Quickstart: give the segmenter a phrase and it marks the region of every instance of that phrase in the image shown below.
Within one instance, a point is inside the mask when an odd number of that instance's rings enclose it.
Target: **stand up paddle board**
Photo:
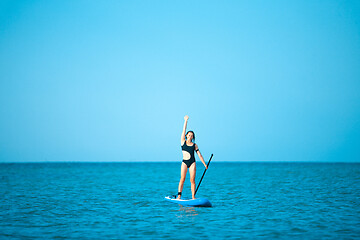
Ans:
[[[165,200],[170,202],[180,204],[184,206],[195,207],[212,207],[212,205],[209,200],[205,198],[187,199],[177,199],[171,196],[167,196],[166,198],[165,196]]]

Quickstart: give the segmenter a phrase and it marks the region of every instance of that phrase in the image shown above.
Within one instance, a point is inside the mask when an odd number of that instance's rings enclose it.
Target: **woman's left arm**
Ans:
[[[200,151],[199,150],[198,146],[197,145],[196,143],[195,146],[195,150],[197,153],[200,159],[204,165],[207,170],[207,166]]]

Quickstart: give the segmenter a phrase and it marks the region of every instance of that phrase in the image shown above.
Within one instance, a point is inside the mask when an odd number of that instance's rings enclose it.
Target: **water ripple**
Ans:
[[[4,164],[0,164],[0,202],[0,238],[11,239],[116,239],[151,238],[184,239],[188,238],[223,239],[360,239],[360,164],[272,163],[219,163],[213,162],[199,190],[198,196],[210,198],[213,208],[189,208],[163,201],[163,196],[176,193],[179,179],[179,163],[101,163]],[[190,196],[190,184],[187,178],[183,192],[185,196]],[[196,180],[202,176],[200,169]]]

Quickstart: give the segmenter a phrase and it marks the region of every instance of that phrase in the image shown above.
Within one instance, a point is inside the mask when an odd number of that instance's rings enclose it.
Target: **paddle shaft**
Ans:
[[[194,196],[195,196],[198,190],[204,176],[207,170],[207,169],[209,166],[211,160],[213,156],[213,154],[211,154],[211,156],[208,162],[207,167],[207,168],[205,168],[204,172],[196,189]]]

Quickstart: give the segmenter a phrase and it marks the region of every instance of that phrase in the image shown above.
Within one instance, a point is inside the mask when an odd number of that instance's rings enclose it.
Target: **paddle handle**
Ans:
[[[194,195],[195,196],[201,183],[203,178],[212,159],[213,155],[212,153],[211,156],[208,162],[207,166],[207,168],[206,167],[203,174],[197,187]]]

